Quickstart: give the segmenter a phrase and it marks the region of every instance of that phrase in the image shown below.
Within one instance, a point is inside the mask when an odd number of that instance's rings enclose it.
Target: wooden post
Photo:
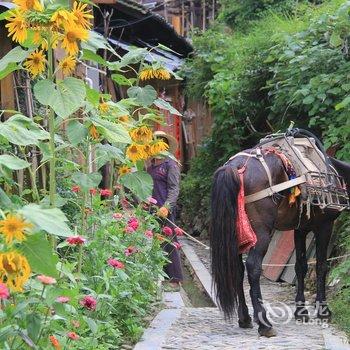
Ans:
[[[185,36],[185,8],[184,1],[186,0],[181,0],[181,35]]]
[[[202,3],[202,30],[205,31],[206,27],[206,0],[203,0]]]
[[[190,0],[190,23],[191,31],[194,27],[194,5],[193,0]]]
[[[212,0],[212,20],[215,20],[215,3],[216,5],[215,1],[216,0]]]

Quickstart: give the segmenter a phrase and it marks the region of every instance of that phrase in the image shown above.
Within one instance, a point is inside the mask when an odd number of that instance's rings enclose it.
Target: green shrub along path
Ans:
[[[196,55],[188,61],[183,71],[188,83],[187,93],[192,96],[205,96],[213,112],[214,120],[211,136],[202,143],[199,154],[192,162],[192,166],[182,183],[181,201],[184,209],[182,216],[185,223],[194,222],[197,230],[206,232],[209,215],[208,209],[211,180],[214,170],[225,162],[235,152],[253,145],[266,134],[286,129],[293,119],[297,127],[310,128],[321,138],[327,148],[332,146],[338,158],[349,161],[350,157],[350,76],[349,45],[350,25],[349,18],[350,2],[337,0],[327,1],[221,0],[221,8],[218,18],[209,30],[201,34],[194,34],[193,39]],[[349,271],[350,265],[348,259],[334,269],[331,278],[340,280],[333,301],[335,319],[349,334],[350,324],[349,314],[343,312],[348,309],[350,280]],[[346,224],[350,217],[344,213],[336,231],[338,252],[345,253],[349,251],[350,240]]]

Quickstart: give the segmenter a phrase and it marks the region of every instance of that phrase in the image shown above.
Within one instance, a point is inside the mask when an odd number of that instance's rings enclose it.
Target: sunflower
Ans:
[[[17,5],[21,10],[26,11],[30,10],[43,11],[43,7],[39,0],[13,0],[13,3]]]
[[[118,116],[118,120],[123,123],[127,123],[129,120],[129,116],[127,115],[123,115],[119,117]]]
[[[23,287],[26,282],[29,278],[31,273],[31,269],[26,257],[22,255],[15,251],[11,251],[13,252],[0,253],[0,280],[4,283],[13,291],[23,291]]]
[[[98,109],[99,107],[100,112],[105,113],[107,113],[109,111],[109,107],[107,103],[106,102],[102,102],[100,103]]]
[[[74,56],[67,56],[59,62],[59,67],[62,71],[64,75],[67,75],[71,74],[74,70],[76,66],[76,60]]]
[[[120,176],[124,175],[131,172],[131,168],[130,167],[126,165],[122,165],[119,169],[118,172]]]
[[[86,10],[86,7],[89,5],[78,2],[75,1],[73,5],[73,9],[72,11],[73,15],[77,18],[76,23],[86,29],[90,29],[92,26],[91,20],[93,17],[91,10]]]
[[[96,140],[99,139],[100,135],[95,125],[92,125],[89,129],[89,133],[92,138],[92,139]]]
[[[6,238],[6,243],[9,244],[15,239],[18,241],[22,241],[25,240],[25,231],[32,226],[30,225],[32,224],[27,223],[21,218],[17,216],[12,214],[8,214],[5,219],[0,221],[0,231]]]
[[[50,20],[58,29],[61,26],[65,28],[68,26],[74,26],[77,19],[75,15],[71,12],[67,10],[63,9],[60,9],[53,13]]]
[[[144,146],[139,144],[133,143],[127,148],[126,153],[127,157],[133,162],[135,162],[138,160],[140,160],[147,159],[147,155],[144,150]]]
[[[39,75],[45,71],[46,65],[46,58],[43,52],[43,50],[36,50],[28,56],[27,60],[23,63],[23,65],[29,72],[32,76],[33,77],[35,77]]]
[[[12,40],[21,44],[26,40],[28,35],[27,26],[26,20],[22,11],[16,10],[10,12],[10,16],[6,19],[9,23],[5,25],[8,29],[9,32],[8,37],[12,36]]]
[[[65,27],[64,37],[63,38],[62,42],[62,46],[69,55],[75,55],[77,54],[79,50],[79,46],[78,45],[79,41],[86,41],[88,38],[88,31],[81,27],[75,25],[73,26],[69,26]]]
[[[152,131],[149,127],[144,125],[140,127],[132,129],[129,133],[131,137],[134,142],[145,143],[151,142],[153,137],[153,133]]]
[[[169,71],[163,68],[153,69],[155,68],[146,68],[141,71],[139,75],[140,80],[147,80],[154,79],[167,80],[171,79],[171,75]]]
[[[165,142],[161,140],[157,140],[157,141],[153,143],[150,147],[151,147],[151,151],[149,152],[151,156],[153,156],[165,151],[167,151],[169,149],[169,145]]]

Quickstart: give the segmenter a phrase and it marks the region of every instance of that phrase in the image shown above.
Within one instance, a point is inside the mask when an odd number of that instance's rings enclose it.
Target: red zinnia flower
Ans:
[[[129,246],[129,247],[124,250],[126,251],[124,251],[126,256],[129,256],[138,251],[138,249],[132,246]]]
[[[153,205],[157,204],[157,200],[156,199],[152,197],[148,197],[147,200],[150,204],[155,204]]]
[[[80,193],[80,187],[76,185],[71,188],[72,192],[78,193],[79,191]]]
[[[101,195],[104,196],[110,196],[114,193],[110,190],[108,189],[101,189],[100,192]]]
[[[84,237],[80,236],[71,236],[66,239],[67,243],[69,243],[71,245],[81,245],[85,243],[86,241],[86,239]]]
[[[71,340],[78,340],[80,338],[79,335],[74,332],[70,331],[72,332],[68,332],[67,335]]]
[[[133,228],[135,229],[133,230],[137,230],[139,226],[139,223],[137,218],[130,218],[128,222],[128,226],[129,226]]]
[[[122,217],[123,219],[123,214],[121,213],[113,213],[112,217],[117,220],[121,219]]]
[[[135,232],[135,229],[133,227],[129,226],[128,225],[125,229],[126,234],[127,233],[131,233]]]
[[[66,303],[70,301],[70,298],[65,296],[60,296],[56,298],[56,302],[61,303]]]
[[[147,238],[152,238],[153,237],[153,233],[152,230],[146,230],[145,233],[144,233]]]
[[[48,276],[43,275],[39,275],[38,277],[37,275],[37,278],[41,283],[45,285],[49,285],[56,284],[56,282],[57,282],[55,278]]]
[[[97,194],[97,190],[95,188],[91,188],[90,190],[89,188],[89,193],[92,195],[96,195]]]
[[[92,311],[96,309],[96,306],[97,302],[95,298],[91,296],[86,296],[80,301],[80,305],[81,305],[87,309]]]
[[[3,299],[8,299],[10,295],[9,291],[7,287],[4,283],[0,283],[0,297],[1,301]]]
[[[109,258],[107,262],[109,266],[110,266],[116,269],[122,269],[126,266],[123,263],[116,259],[112,258]]]
[[[173,231],[170,227],[166,226],[164,226],[162,232],[163,230],[163,233],[167,236],[172,236],[173,232]]]
[[[181,249],[182,245],[181,244],[177,242],[173,242],[173,246],[178,250],[179,249]]]
[[[183,236],[184,234],[184,232],[181,228],[177,227],[174,229],[176,235],[179,236]]]

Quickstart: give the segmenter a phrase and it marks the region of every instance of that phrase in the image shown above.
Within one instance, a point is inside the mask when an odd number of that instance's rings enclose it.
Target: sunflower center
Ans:
[[[13,268],[6,259],[3,264],[3,266],[7,273],[10,274],[14,273],[17,270],[13,269]]]
[[[40,60],[41,62],[40,57],[36,56],[34,57],[33,58],[33,63],[36,65],[40,64]]]
[[[26,0],[26,7],[30,9],[34,7],[34,0]]]
[[[77,38],[76,34],[73,32],[67,32],[66,36],[68,41],[71,43],[75,42]]]
[[[19,226],[15,223],[8,223],[7,228],[8,231],[12,233],[16,232],[19,228]]]

